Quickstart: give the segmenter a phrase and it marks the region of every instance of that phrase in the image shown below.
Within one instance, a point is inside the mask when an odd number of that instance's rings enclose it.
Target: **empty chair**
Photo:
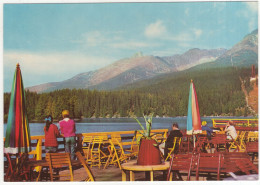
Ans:
[[[46,161],[48,162],[49,166],[51,181],[54,181],[54,178],[58,178],[60,180],[65,181],[70,180],[68,181],[73,181],[73,174],[70,155],[69,153],[46,153]],[[65,168],[63,167],[67,167],[69,168],[69,172],[64,171],[64,173],[60,174],[61,173],[54,174],[54,171],[58,171],[62,168]],[[62,177],[62,179],[59,178]]]
[[[217,180],[220,180],[220,170],[222,166],[223,160],[223,154],[219,153],[199,153],[198,155],[198,159],[196,173],[196,180],[199,180],[199,175],[201,172],[208,173],[216,173],[217,175]]]
[[[83,138],[82,145],[82,149],[84,154],[86,158],[86,162],[89,163],[87,162],[91,162],[91,146],[93,138],[92,136],[86,136]]]
[[[192,154],[177,154],[175,155],[173,154],[170,161],[170,167],[168,171],[167,180],[167,182],[170,178],[170,173],[173,173],[171,172],[177,173],[180,177],[179,171],[183,171],[187,172],[187,180],[190,180],[191,172],[192,170],[195,166],[196,159],[193,157],[196,157]]]
[[[93,141],[92,139],[91,155],[91,167],[94,166],[98,166],[100,168],[102,164],[102,162],[108,157],[104,152],[103,153],[101,149],[103,142],[103,137],[98,136],[94,136]]]

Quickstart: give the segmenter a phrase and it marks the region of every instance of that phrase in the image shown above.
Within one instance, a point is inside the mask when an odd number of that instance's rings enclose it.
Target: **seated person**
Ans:
[[[183,136],[180,130],[179,131],[179,127],[177,123],[173,123],[172,128],[172,130],[167,138],[166,143],[165,141],[164,154],[164,159],[166,159],[168,155],[169,152],[168,148],[172,148],[173,146],[174,138],[177,137],[181,137]],[[175,144],[177,145],[175,145],[174,154],[178,153],[179,145]]]
[[[205,121],[202,122],[202,128],[201,126],[202,130],[202,131],[206,131],[207,132],[207,136],[208,140],[211,140],[211,135],[213,131],[213,129],[207,126],[207,122]]]
[[[229,140],[236,139],[237,137],[237,133],[235,127],[233,126],[233,122],[231,121],[229,121],[226,126],[224,131],[226,132],[227,138]]]

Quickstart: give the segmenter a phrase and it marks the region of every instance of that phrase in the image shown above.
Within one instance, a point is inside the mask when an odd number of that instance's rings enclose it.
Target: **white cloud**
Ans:
[[[201,36],[202,32],[202,30],[200,29],[193,29],[194,33],[196,37],[197,38]]]
[[[227,4],[225,3],[227,2],[214,2],[213,5],[213,7],[219,11],[220,11],[224,10]]]
[[[111,47],[118,49],[131,49],[142,48],[153,47],[158,44],[151,44],[143,42],[135,41],[127,41],[125,42],[119,42],[113,43],[112,42]]]
[[[185,15],[188,16],[190,11],[189,7],[188,9],[187,7],[185,10]]]
[[[159,20],[155,22],[150,24],[150,25],[147,26],[144,33],[145,35],[146,36],[150,38],[157,38],[162,36],[167,32],[166,28],[161,20]]]
[[[239,17],[243,16],[244,17],[247,19],[248,19],[248,31],[250,32],[257,28],[257,23],[258,7],[258,3],[256,2],[244,2],[247,8],[247,9],[242,10],[237,12],[236,15]]]
[[[49,82],[66,80],[66,79],[70,78],[79,73],[94,70],[107,65],[114,61],[114,59],[108,58],[89,56],[84,55],[79,53],[68,52],[60,53],[39,53],[11,51],[6,51],[8,52],[4,52],[3,59],[4,57],[4,79],[12,79],[16,64],[16,63],[20,63],[21,68],[24,78],[24,82],[25,86],[37,85],[41,83],[45,83]]]
[[[257,13],[258,11],[258,2],[245,2],[245,3],[250,10],[251,11],[254,13]]]

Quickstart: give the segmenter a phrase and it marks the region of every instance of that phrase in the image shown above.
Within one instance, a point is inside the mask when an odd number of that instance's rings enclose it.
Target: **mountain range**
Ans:
[[[177,72],[198,67],[208,68],[217,67],[224,67],[231,66],[240,67],[249,66],[253,64],[258,65],[258,30],[256,30],[245,36],[241,41],[236,44],[229,50],[223,48],[210,50],[197,48],[191,49],[184,53],[171,56],[166,56],[162,57],[158,56],[144,56],[139,53],[132,57],[119,60],[107,66],[100,69],[79,74],[65,81],[47,83],[26,88],[30,91],[39,93],[52,91],[66,88],[71,89],[75,88],[78,89],[87,89],[108,90],[117,89],[122,86],[126,86],[128,84],[132,84],[139,81],[152,78],[164,74],[174,73]]]

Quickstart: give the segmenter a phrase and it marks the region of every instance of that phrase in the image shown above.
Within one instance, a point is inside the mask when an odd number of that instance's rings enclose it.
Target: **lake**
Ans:
[[[80,121],[76,122],[76,133],[82,133],[99,132],[122,131],[139,130],[140,128],[139,124],[133,119],[131,118],[85,118]],[[171,126],[173,122],[177,122],[179,125],[180,129],[186,129],[186,125],[187,117],[168,117],[166,118],[153,118],[152,123],[152,129],[171,129]],[[44,135],[44,133],[43,129],[45,125],[44,123],[31,123],[29,124],[31,136],[40,135]],[[238,119],[237,117],[201,117],[201,121],[207,121],[209,127],[213,126],[212,125],[212,120],[210,119],[219,118],[225,118],[230,119],[234,118]],[[138,119],[144,126],[145,128],[145,123],[143,118],[138,118]],[[4,125],[4,137],[6,133],[6,122]],[[239,117],[239,119],[245,119],[249,119],[249,117]]]

